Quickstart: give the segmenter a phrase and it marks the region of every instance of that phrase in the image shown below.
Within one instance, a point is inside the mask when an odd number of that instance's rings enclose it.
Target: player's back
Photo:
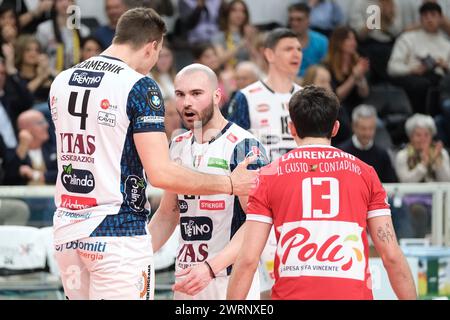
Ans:
[[[373,168],[353,156],[333,147],[325,146],[305,146],[293,150],[268,166],[262,169],[261,186],[271,192],[265,192],[268,205],[271,210],[278,243],[277,254],[275,261],[275,277],[277,281],[273,289],[273,297],[287,299],[372,299],[372,293],[367,284],[369,279],[368,266],[368,243],[366,231],[367,219],[380,215],[389,214],[389,207],[386,202],[385,194]],[[250,215],[256,211],[249,204]]]
[[[71,241],[82,236],[88,236],[103,220],[108,215],[122,214],[139,215],[145,220],[149,208],[145,193],[146,184],[141,163],[133,141],[133,133],[144,131],[146,125],[152,124],[165,130],[163,124],[164,118],[156,114],[164,110],[157,86],[152,80],[136,72],[119,59],[105,56],[97,56],[61,73],[53,82],[50,92],[50,107],[56,130],[59,174],[56,185],[55,201],[57,209],[54,221],[56,230],[64,230],[64,235],[56,233],[57,242]],[[110,234],[116,230],[109,229]]]

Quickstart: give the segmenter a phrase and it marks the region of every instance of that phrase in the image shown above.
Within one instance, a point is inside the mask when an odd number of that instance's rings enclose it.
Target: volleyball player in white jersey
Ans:
[[[154,282],[153,257],[150,235],[147,228],[149,206],[146,196],[147,177],[153,186],[184,194],[215,194],[232,193],[243,196],[255,184],[256,174],[240,165],[229,177],[207,175],[190,170],[170,161],[166,136],[164,132],[164,105],[159,88],[153,80],[145,76],[157,61],[162,44],[165,24],[153,9],[137,8],[126,12],[119,20],[113,44],[99,56],[90,59],[58,75],[51,86],[49,102],[56,130],[59,174],[56,186],[55,202],[57,209],[54,216],[54,239],[56,256],[66,296],[70,299],[149,299],[153,298]]]
[[[301,88],[295,81],[302,59],[301,45],[295,33],[287,28],[278,28],[268,33],[265,42],[264,55],[268,63],[268,69],[267,78],[259,80],[236,93],[228,108],[229,120],[250,131],[262,142],[270,154],[271,161],[275,159],[296,147],[295,143],[288,129],[289,116],[288,103],[292,95]]]
[[[264,55],[268,65],[267,78],[259,80],[238,92],[230,103],[228,108],[229,120],[250,131],[263,143],[270,155],[271,162],[296,147],[295,142],[290,133],[288,127],[290,118],[288,108],[289,100],[294,93],[302,89],[295,82],[302,59],[301,45],[296,34],[289,29],[279,28],[268,33],[264,46]],[[261,275],[261,291],[269,291],[274,283],[273,271],[276,243],[275,234],[272,229],[267,245],[262,254],[260,267]]]
[[[194,196],[182,194],[175,195],[166,192],[157,211],[149,224],[155,250],[161,247],[179,223],[180,227],[180,240],[176,261],[176,283],[174,287],[174,299],[225,299],[226,292],[231,266],[242,244],[247,197],[238,197],[227,194],[203,196]],[[229,175],[235,168],[238,163],[251,156],[257,156],[256,162],[249,166],[255,169],[268,163],[264,149],[257,139],[247,131],[228,121],[220,114],[219,105],[221,96],[216,75],[210,68],[199,64],[193,64],[182,69],[176,76],[175,83],[176,107],[185,125],[190,131],[174,138],[171,143],[170,150],[171,159],[189,168],[205,173],[220,175]],[[259,299],[259,277],[257,272],[248,299]]]

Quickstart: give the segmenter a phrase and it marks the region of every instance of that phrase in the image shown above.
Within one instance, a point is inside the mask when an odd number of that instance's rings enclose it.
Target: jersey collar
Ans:
[[[210,144],[217,140],[218,139],[231,127],[233,123],[232,122],[228,122],[224,128],[214,137],[207,143]],[[195,137],[195,135],[192,135],[191,145],[192,144],[195,142],[196,142]]]

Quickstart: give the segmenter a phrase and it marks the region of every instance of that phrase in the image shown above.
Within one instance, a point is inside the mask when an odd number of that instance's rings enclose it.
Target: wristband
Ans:
[[[231,192],[230,195],[233,195],[234,193],[233,185],[232,181],[231,176],[228,176],[228,177],[230,181],[231,188]]]

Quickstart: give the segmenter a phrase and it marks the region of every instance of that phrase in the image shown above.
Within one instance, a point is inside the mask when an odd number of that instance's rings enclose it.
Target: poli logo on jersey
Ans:
[[[152,91],[148,91],[147,94],[147,101],[150,106],[152,109],[157,111],[161,110],[162,106],[162,101],[158,93],[159,92]]]

